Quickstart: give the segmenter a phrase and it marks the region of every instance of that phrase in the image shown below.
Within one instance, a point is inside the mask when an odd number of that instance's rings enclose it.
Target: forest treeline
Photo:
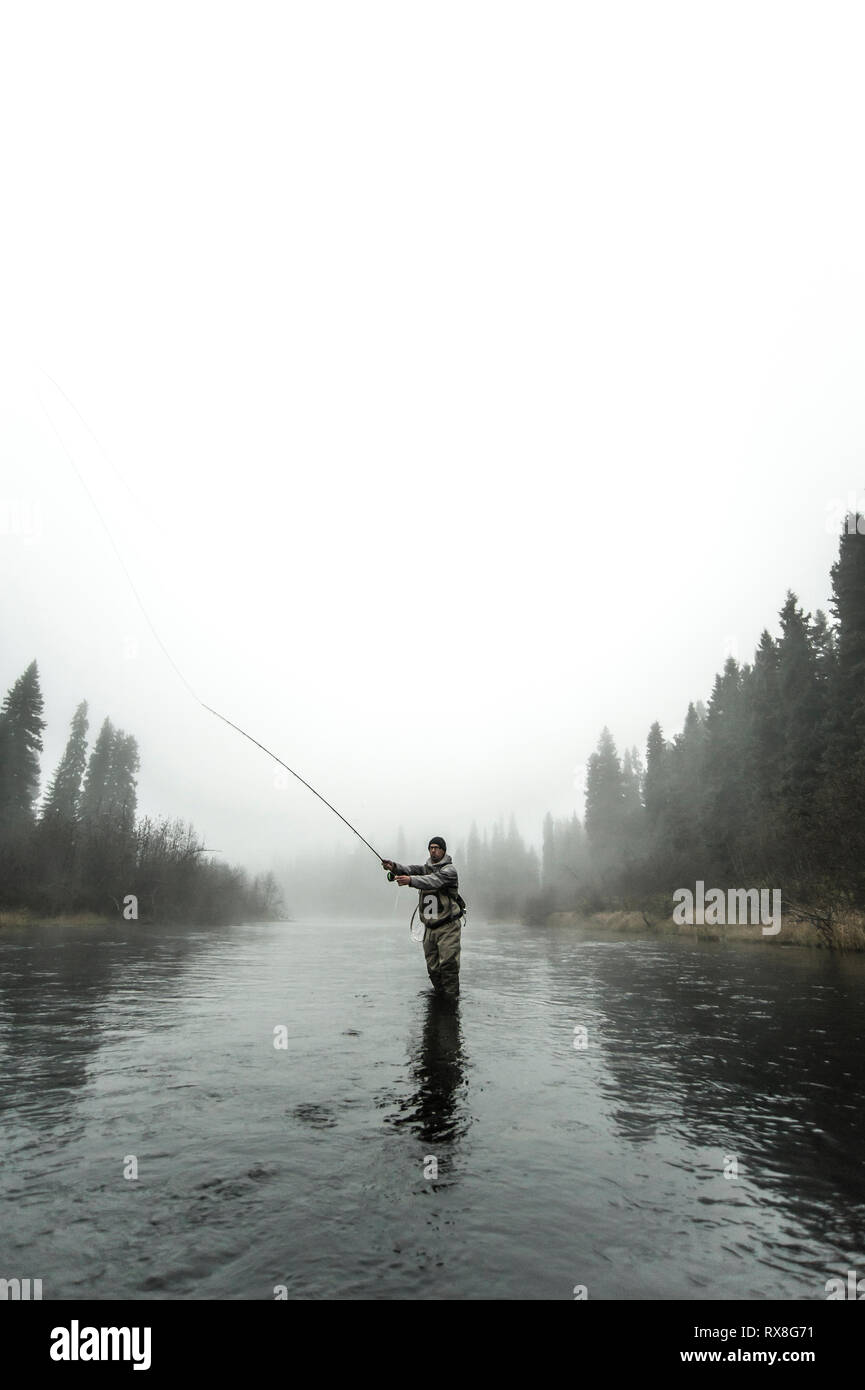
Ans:
[[[716,677],[708,701],[690,703],[682,731],[670,740],[656,721],[649,730],[644,758],[635,747],[620,756],[607,728],[588,764],[584,823],[545,821],[541,889],[544,907],[655,909],[669,916],[673,891],[701,880],[708,886],[781,888],[784,901],[831,935],[832,917],[844,910],[865,911],[865,519],[857,513],[845,517],[837,560],[831,570],[831,620],[821,611],[806,615],[793,592],[787,592],[776,636],[764,629],[752,662],[740,665],[731,656]]]
[[[34,660],[8,692],[0,710],[0,907],[46,915],[92,913],[164,920],[213,923],[281,917],[285,910],[274,878],[270,873],[251,878],[244,870],[204,859],[205,848],[191,826],[178,819],[136,817],[139,756],[136,739],[105,719],[88,753],[88,703],[79,704],[72,721],[67,744],[42,801],[38,804],[44,705],[37,664]]]
[[[785,911],[796,906],[831,939],[832,918],[842,911],[865,912],[865,516],[847,515],[831,577],[830,615],[804,613],[795,594],[788,592],[774,637],[765,629],[751,663],[727,659],[706,702],[689,703],[682,731],[669,739],[657,721],[649,727],[644,754],[632,746],[620,755],[606,727],[588,763],[584,817],[544,818],[539,851],[523,840],[513,817],[451,846],[469,908],[483,917],[539,921],[555,910],[597,911],[627,908],[669,917],[675,890],[695,886],[781,889]],[[105,721],[88,759],[86,704],[74,716],[67,746],[40,808],[36,807],[43,722],[36,663],[32,664],[8,694],[0,712],[0,905],[29,906],[41,912],[104,910],[134,892],[146,914],[216,922],[277,915],[284,911],[275,879],[203,861],[195,832],[179,821],[136,819],[135,780],[139,762],[136,741]],[[404,911],[410,899],[387,884],[368,850],[341,846],[283,867],[279,876],[295,911],[365,915]],[[417,862],[425,854],[399,831],[386,851],[402,862]]]
[[[822,611],[806,615],[792,592],[787,592],[775,637],[764,629],[752,662],[740,665],[731,656],[717,675],[707,704],[690,703],[681,733],[669,741],[657,721],[648,732],[645,760],[632,748],[620,761],[610,731],[605,729],[588,766],[583,834],[577,855],[559,854],[560,833],[548,823],[545,833],[546,890],[561,896],[584,897],[590,905],[644,907],[655,899],[668,906],[673,890],[703,880],[707,885],[780,887],[787,904],[813,909],[813,919],[846,908],[865,910],[865,518],[849,515],[842,530],[838,558],[831,570],[831,622]],[[575,872],[578,894],[562,876],[562,869]]]

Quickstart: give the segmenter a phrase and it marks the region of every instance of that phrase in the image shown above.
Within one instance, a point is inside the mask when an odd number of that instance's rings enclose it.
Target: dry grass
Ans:
[[[555,912],[547,919],[551,925],[592,927],[630,935],[662,935],[702,941],[734,941],[738,943],[761,943],[780,944],[845,951],[865,951],[865,915],[852,913],[840,914],[834,920],[831,947],[816,926],[783,914],[780,931],[772,935],[763,935],[761,925],[736,924],[721,926],[678,924],[670,918],[655,918],[636,911],[599,912],[588,916],[573,912]]]
[[[34,925],[61,926],[99,926],[108,924],[112,919],[104,915],[83,912],[52,915],[40,915],[28,909],[12,909],[10,910],[0,910],[0,929],[7,927],[25,927]]]

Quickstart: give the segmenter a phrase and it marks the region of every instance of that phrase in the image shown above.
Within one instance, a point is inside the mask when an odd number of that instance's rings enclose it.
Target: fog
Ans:
[[[359,842],[310,792],[200,706],[188,688],[298,770],[385,855],[402,827],[413,861],[436,833],[452,842],[513,813],[527,841],[539,845],[543,814],[582,816],[586,762],[606,724],[620,748],[644,745],[654,719],[671,739],[730,654],[746,662],[792,588],[806,612],[827,607],[842,511],[863,504],[864,225],[859,139],[865,115],[855,7],[685,4],[147,6],[33,4],[6,15],[0,52],[3,218],[0,435],[0,683],[4,693],[35,657],[45,699],[44,786],[58,762],[77,703],[89,701],[92,739],[105,716],[140,741],[139,813],[190,819],[209,847],[256,870],[312,849],[353,854]]]

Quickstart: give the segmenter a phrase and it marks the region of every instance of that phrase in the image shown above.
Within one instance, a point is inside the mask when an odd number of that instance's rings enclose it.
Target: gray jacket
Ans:
[[[422,922],[428,927],[436,927],[458,911],[457,897],[459,890],[458,875],[450,855],[446,854],[436,865],[429,858],[424,865],[408,865],[394,864],[394,875],[410,875],[411,886],[419,890],[419,911]]]

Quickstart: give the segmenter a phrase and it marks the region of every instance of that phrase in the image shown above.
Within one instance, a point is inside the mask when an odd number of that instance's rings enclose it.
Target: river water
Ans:
[[[206,930],[126,923],[108,928],[32,928],[0,932],[0,1277],[42,1279],[44,1299],[494,1298],[572,1299],[583,1287],[589,1299],[826,1299],[826,1280],[865,1269],[865,1067],[863,1063],[865,959],[783,947],[605,936],[586,930],[472,922],[463,934],[462,999],[455,1015],[427,996],[423,956],[400,919],[377,921],[304,921]]]

